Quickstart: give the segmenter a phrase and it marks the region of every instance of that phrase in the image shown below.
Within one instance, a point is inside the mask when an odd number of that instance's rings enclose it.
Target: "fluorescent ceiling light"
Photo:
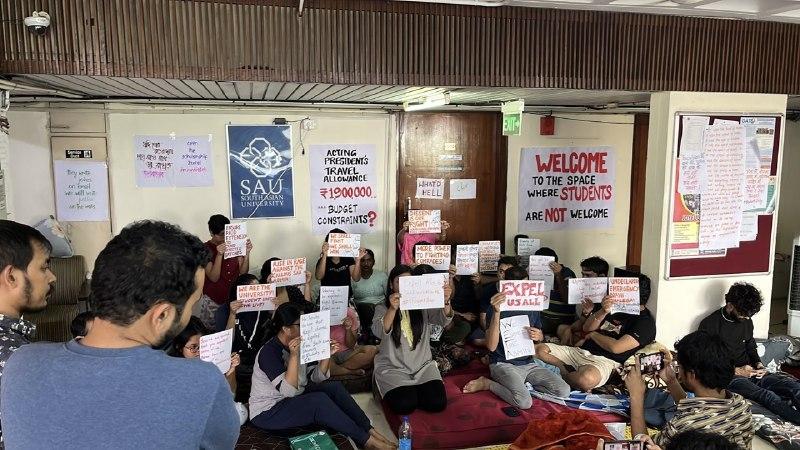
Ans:
[[[407,101],[403,103],[403,107],[404,111],[415,111],[429,109],[447,105],[450,103],[450,93],[438,93],[440,94],[435,94],[412,101]]]

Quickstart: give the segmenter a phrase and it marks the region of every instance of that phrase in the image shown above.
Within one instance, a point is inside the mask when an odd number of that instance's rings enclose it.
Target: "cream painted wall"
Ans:
[[[781,192],[792,193],[800,193],[800,177],[793,175],[800,174],[800,122],[786,121],[784,140],[784,150],[782,174],[792,174],[781,178],[780,188]],[[777,235],[775,251],[784,254],[792,254],[793,239],[800,234],[800,195],[786,195],[781,198],[781,207],[778,217]],[[787,298],[789,283],[789,267],[790,261],[775,261],[772,298]]]
[[[9,219],[32,225],[55,212],[52,176],[52,163],[50,147],[50,135],[48,127],[48,112],[12,110],[7,113],[10,125],[9,160],[7,171],[6,189]]]
[[[614,217],[614,228],[608,229],[561,231],[526,232],[529,236],[542,239],[542,245],[553,248],[559,256],[559,260],[579,274],[579,262],[589,256],[597,255],[606,259],[612,267],[625,265],[627,250],[633,130],[633,115],[558,115],[575,120],[556,119],[555,136],[539,136],[539,115],[524,114],[521,135],[508,137],[508,166],[506,222],[506,249],[513,251],[513,238],[518,232],[518,186],[521,148],[538,147],[602,146],[611,146],[616,152],[616,171]],[[585,122],[589,120],[608,123]]]
[[[766,303],[759,314],[753,318],[756,337],[766,337],[768,330],[772,275],[759,275],[694,279],[665,280],[666,266],[665,262],[667,234],[670,215],[669,206],[674,134],[674,116],[676,112],[741,113],[785,113],[787,99],[784,95],[734,94],[683,92],[661,92],[652,95],[649,132],[645,206],[644,237],[642,255],[642,270],[651,276],[653,283],[651,300],[648,306],[657,316],[657,340],[670,347],[679,338],[695,330],[702,319],[724,303],[723,295],[734,281],[744,281],[752,283],[762,291]]]

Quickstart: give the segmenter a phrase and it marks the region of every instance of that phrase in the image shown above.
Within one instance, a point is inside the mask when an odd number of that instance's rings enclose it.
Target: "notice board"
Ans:
[[[667,263],[666,278],[701,277],[769,273],[771,267],[774,213],[777,202],[778,172],[783,116],[778,114],[733,114],[677,113],[675,119],[675,134],[671,173],[670,219],[666,253]]]

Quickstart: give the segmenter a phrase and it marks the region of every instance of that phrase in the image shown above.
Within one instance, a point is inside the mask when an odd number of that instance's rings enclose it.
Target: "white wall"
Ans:
[[[8,219],[32,225],[55,212],[52,176],[52,161],[48,123],[48,112],[12,110],[7,113],[10,125],[9,161],[6,184]]]
[[[768,330],[772,275],[742,276],[665,280],[667,234],[670,218],[669,207],[674,138],[674,117],[676,112],[739,113],[785,113],[787,99],[784,95],[731,94],[684,92],[661,92],[652,95],[649,132],[646,186],[644,232],[642,256],[642,271],[650,275],[653,283],[653,294],[648,306],[657,316],[657,340],[669,347],[678,338],[694,331],[701,320],[724,303],[723,296],[731,284],[737,281],[751,282],[762,291],[766,303],[759,314],[753,317],[756,337],[766,337]],[[782,172],[779,164],[779,178]]]
[[[508,137],[508,174],[507,179],[506,242],[505,248],[513,250],[513,238],[518,232],[518,186],[521,148],[540,147],[568,147],[609,146],[614,149],[616,157],[616,179],[614,189],[615,202],[613,219],[614,227],[609,229],[532,232],[521,232],[542,240],[542,245],[553,248],[559,256],[560,261],[578,273],[580,260],[597,254],[607,260],[612,267],[625,265],[627,252],[633,129],[633,115],[571,115],[559,114],[559,116],[577,120],[556,119],[554,136],[539,136],[539,115],[523,114],[522,135]]]
[[[787,120],[785,129],[783,163],[782,173],[788,175],[781,178],[780,191],[788,194],[781,197],[780,210],[777,216],[778,221],[775,251],[779,253],[792,254],[793,239],[800,234],[800,195],[794,195],[800,191],[800,177],[796,176],[800,171],[800,123]],[[772,298],[787,298],[789,283],[789,267],[790,261],[776,261],[775,265]]]

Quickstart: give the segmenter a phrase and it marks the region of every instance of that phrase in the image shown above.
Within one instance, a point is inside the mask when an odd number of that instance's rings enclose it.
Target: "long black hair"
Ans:
[[[299,320],[301,315],[305,312],[302,306],[292,302],[288,302],[279,306],[275,311],[270,322],[269,329],[269,338],[276,337],[283,327],[294,325]]]
[[[279,261],[281,258],[273,257],[266,260],[263,264],[260,271],[260,283],[267,283],[267,279],[271,273],[272,268],[271,267],[271,263],[274,261]]]
[[[413,336],[412,343],[412,350],[415,349],[422,337],[424,324],[423,310],[413,310],[409,312]],[[385,306],[389,309],[390,305],[389,297],[394,293],[393,286],[393,281],[401,275],[406,273],[413,274],[412,268],[407,265],[398,265],[392,269],[389,275],[387,286],[387,294],[385,300]],[[395,347],[401,347],[401,315],[399,311],[395,314],[392,326],[391,337]]]
[[[182,350],[186,345],[190,338],[197,335],[203,336],[209,333],[209,331],[198,317],[192,315],[186,327],[173,339],[171,347],[168,351],[168,355],[175,357],[184,357]]]

